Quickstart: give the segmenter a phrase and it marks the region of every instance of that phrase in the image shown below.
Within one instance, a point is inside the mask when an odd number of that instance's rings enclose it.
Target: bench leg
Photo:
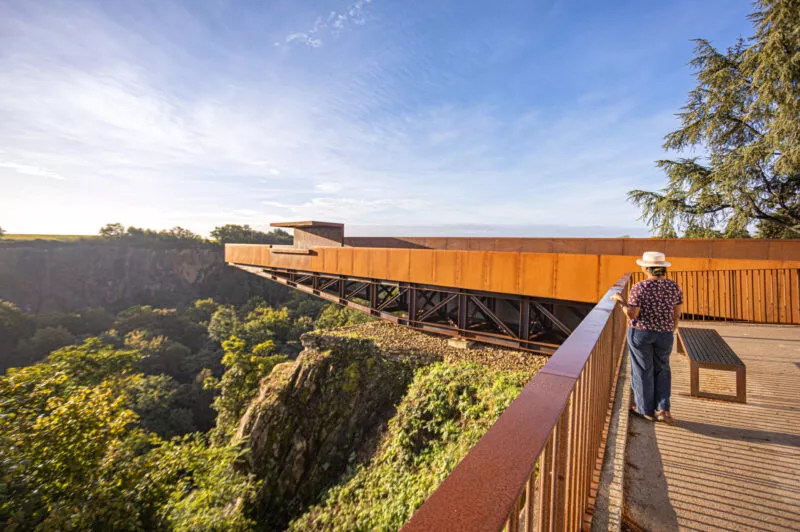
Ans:
[[[736,372],[736,398],[737,402],[746,403],[746,367],[737,367]]]
[[[699,367],[697,363],[690,360],[690,396],[698,396],[699,390]]]

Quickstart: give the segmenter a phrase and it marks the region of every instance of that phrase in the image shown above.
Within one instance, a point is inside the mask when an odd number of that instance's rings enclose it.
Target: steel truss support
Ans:
[[[462,337],[485,343],[551,355],[593,306],[588,304],[508,294],[492,293],[447,287],[402,283],[378,279],[368,279],[300,271],[231,264],[240,269],[330,301],[394,323],[437,334]]]

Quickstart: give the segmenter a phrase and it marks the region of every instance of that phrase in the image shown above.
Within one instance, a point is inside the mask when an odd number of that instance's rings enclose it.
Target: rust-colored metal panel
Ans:
[[[554,297],[560,299],[579,301],[598,301],[598,294],[597,281],[599,273],[599,256],[593,255],[561,254],[558,258],[558,262],[556,270],[555,292]]]
[[[517,238],[496,238],[495,241],[495,251],[522,252],[522,243],[521,239]]]
[[[371,260],[370,273],[369,277],[373,278],[384,279],[388,278],[389,269],[388,268],[389,249],[373,249],[371,255]]]
[[[464,251],[451,251],[441,250],[435,252],[434,263],[433,283],[437,285],[454,287],[460,285],[461,259],[463,255]]]
[[[225,244],[224,248],[225,252],[225,261],[232,263],[241,263],[241,249],[239,246],[232,244]]]
[[[323,249],[316,250],[322,258],[322,272],[329,273],[338,273],[339,269],[338,262],[340,248],[325,248]]]
[[[554,253],[584,254],[586,253],[587,244],[586,239],[569,239],[565,238],[563,239],[554,239],[552,248]]]
[[[226,261],[235,263],[411,282],[416,283],[588,302],[596,302],[604,288],[627,271],[640,272],[633,255],[563,253],[557,254],[394,248],[316,248],[310,256],[281,253],[264,245],[229,244],[225,247]],[[730,319],[775,323],[800,323],[800,297],[797,274],[800,261],[782,261],[759,259],[714,258],[694,258],[667,256],[672,263],[669,274],[678,281],[685,293],[685,313],[704,319]],[[514,239],[482,239],[473,241],[496,247],[514,247]],[[733,253],[727,246],[723,254]],[[596,246],[606,245],[597,239]],[[537,242],[553,242],[544,238]],[[614,238],[606,242],[616,244]],[[756,253],[754,247],[747,253]],[[777,269],[786,266],[794,269]],[[742,240],[742,246],[750,243]]]
[[[791,323],[796,324],[800,324],[800,271],[794,270],[790,270],[788,273],[790,287],[788,304],[791,310]]]
[[[731,239],[729,240],[717,240],[713,241],[710,257],[717,259],[740,259],[744,257],[761,258],[765,259],[768,258],[769,244],[763,241],[739,239]]]
[[[710,266],[710,259],[696,258],[688,258],[667,256],[667,260],[671,263],[671,269],[674,270],[690,271],[699,270],[707,270]],[[633,257],[635,265],[635,259],[639,258],[641,257]]]
[[[598,276],[598,291],[602,291],[606,287],[613,285],[618,279],[628,272],[635,272],[640,270],[640,266],[637,265],[634,257],[611,255],[600,255],[600,270]]]
[[[278,254],[272,253],[270,259],[270,266],[281,268],[302,270],[303,271],[307,271],[311,270],[311,256],[296,255]]]
[[[554,271],[557,256],[552,254],[524,253],[520,253],[520,290],[522,294],[530,296],[545,297],[551,297],[554,292]]]
[[[270,254],[270,265],[276,267],[283,268],[287,268],[288,261],[290,257],[286,255],[279,255],[275,254],[275,255]]]
[[[253,246],[247,245],[249,246],[244,246],[240,248],[242,252],[242,257],[241,255],[242,260],[246,261],[246,263],[255,263],[257,258],[256,255],[256,248]]]
[[[712,258],[712,248],[714,241],[707,239],[668,239],[664,251],[667,256],[682,257]]]
[[[445,240],[444,247],[437,247],[437,249],[458,250],[469,250],[470,246],[469,244],[471,239],[465,238],[457,238],[453,237],[444,239]]]
[[[401,282],[410,282],[410,251],[406,249],[394,249],[389,251],[388,260],[388,279]]]
[[[430,249],[448,249],[448,238],[434,237],[425,238],[413,239],[425,248]]]
[[[410,264],[409,268],[410,276],[410,282],[425,284],[433,284],[434,275],[433,274],[433,252],[425,250],[419,250],[413,249],[409,251]]]
[[[323,259],[319,251],[321,250],[316,250],[311,256],[311,261],[310,267],[311,271],[319,272],[323,271]],[[324,247],[319,249],[325,249]]]
[[[623,239],[586,239],[585,253],[590,254],[624,255],[624,243]]]
[[[345,275],[353,275],[353,264],[354,250],[357,248],[337,248],[338,258],[338,274]]]
[[[246,259],[248,263],[258,263],[258,246],[249,245],[243,248],[244,256],[243,254],[243,259]]]
[[[666,239],[654,239],[624,239],[624,254],[631,256],[641,257],[644,251],[656,251],[665,252],[666,248]]]
[[[468,240],[468,249],[472,251],[495,251],[495,239],[491,238],[472,238]]]
[[[520,243],[521,251],[535,253],[553,253],[554,248],[552,239],[520,239]]]
[[[311,226],[306,225],[302,226],[298,226],[294,228],[293,243],[294,247],[309,249],[315,247],[323,247],[328,246],[339,247],[343,245],[344,237],[344,229],[342,225],[326,226]]]
[[[796,263],[785,261],[776,261],[752,259],[712,259],[706,263],[701,263],[701,267],[691,268],[694,270],[704,269],[715,270],[760,269],[795,268],[800,267],[800,263]],[[674,265],[672,269],[677,269]],[[689,269],[687,268],[679,268],[682,269]]]
[[[466,251],[462,253],[461,287],[479,290],[486,290],[487,252],[479,251]]]
[[[800,239],[782,239],[780,240],[772,240],[768,242],[768,249],[767,258],[771,260],[792,261],[800,262]]]
[[[269,266],[271,258],[271,248],[263,246],[259,246],[254,249],[255,259],[255,264],[262,266]]]
[[[371,257],[375,251],[373,248],[366,248],[362,249],[358,248],[353,248],[353,266],[350,274],[359,277],[370,278],[370,267]]]
[[[519,292],[520,286],[520,254],[512,252],[494,252],[488,254],[489,265],[488,266],[488,291],[513,294]]]

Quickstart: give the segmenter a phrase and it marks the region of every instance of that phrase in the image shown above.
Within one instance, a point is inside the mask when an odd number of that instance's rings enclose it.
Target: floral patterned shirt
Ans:
[[[649,279],[637,283],[631,288],[628,300],[628,307],[640,307],[638,318],[629,320],[629,326],[636,329],[661,332],[674,332],[674,307],[683,303],[683,294],[679,286],[675,281],[667,279]]]

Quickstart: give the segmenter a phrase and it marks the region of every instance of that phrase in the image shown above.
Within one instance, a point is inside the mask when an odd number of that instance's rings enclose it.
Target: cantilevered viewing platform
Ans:
[[[800,530],[800,444],[798,394],[800,373],[800,240],[485,238],[346,238],[342,224],[309,221],[272,225],[295,230],[293,246],[226,244],[226,260],[230,265],[327,300],[403,326],[546,354],[552,357],[404,527],[409,531],[448,530],[619,530],[623,525],[630,530]],[[684,290],[683,319],[717,330],[747,368],[745,404],[690,396],[688,363],[677,352],[672,354],[674,427],[630,419],[625,318],[610,296],[625,293],[641,276],[634,261],[645,251],[664,251],[672,265],[668,273]],[[734,374],[703,370],[699,389],[710,394],[730,394]]]
[[[795,270],[800,267],[800,240],[745,240],[514,238],[359,238],[345,237],[343,224],[314,221],[271,224],[295,230],[293,246],[226,244],[226,262],[251,273],[392,322],[432,332],[551,354],[580,322],[611,285],[626,272],[636,269],[635,260],[645,251],[664,251],[670,259],[676,280],[686,288],[685,313],[699,318],[794,324],[800,323],[798,279]]]

